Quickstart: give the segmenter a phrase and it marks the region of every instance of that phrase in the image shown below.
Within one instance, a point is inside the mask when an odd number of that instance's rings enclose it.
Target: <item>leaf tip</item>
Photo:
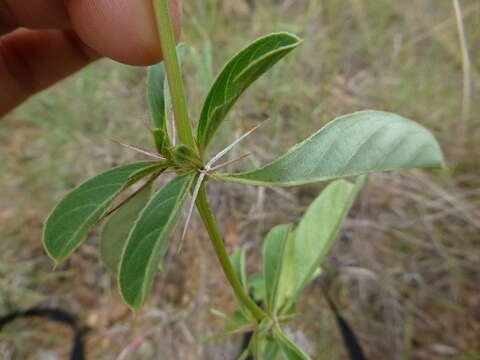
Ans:
[[[120,284],[120,290],[119,292],[122,299],[129,309],[133,314],[137,314],[138,312],[142,307],[143,303],[143,299],[138,299],[138,297],[133,298],[135,299],[130,299],[127,295],[123,290],[121,283]]]
[[[51,270],[55,271],[57,266],[64,260],[68,256],[66,256],[62,258],[58,256],[53,254],[48,244],[48,239],[44,236],[42,239],[42,243],[44,250],[49,258],[52,260],[53,264],[53,269]]]
[[[289,37],[295,40],[296,42],[301,43],[305,40],[301,38],[297,35],[289,31],[279,31],[279,32],[268,35],[266,36],[275,35],[284,35]]]

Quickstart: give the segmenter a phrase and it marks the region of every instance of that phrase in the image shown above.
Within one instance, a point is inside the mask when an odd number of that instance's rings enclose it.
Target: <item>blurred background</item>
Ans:
[[[206,91],[227,59],[254,39],[268,32],[287,30],[300,35],[306,42],[249,90],[234,109],[221,132],[220,148],[259,122],[269,118],[268,124],[236,148],[231,157],[250,152],[250,158],[229,168],[239,170],[267,162],[339,115],[363,109],[391,110],[419,122],[435,133],[446,155],[449,170],[387,173],[374,176],[356,203],[327,262],[324,275],[305,292],[300,305],[303,315],[288,330],[314,359],[347,359],[338,330],[320,290],[325,286],[355,330],[370,359],[480,359],[480,119],[480,1],[461,0],[471,68],[466,67],[454,11],[451,0],[206,0],[185,2],[184,42],[190,47],[184,65],[193,120],[198,116]],[[75,313],[91,330],[86,338],[88,359],[235,359],[242,336],[207,343],[202,337],[220,334],[223,324],[210,313],[211,308],[229,312],[234,302],[198,218],[194,218],[181,253],[177,254],[179,229],[146,307],[135,316],[121,303],[114,278],[99,261],[97,229],[71,259],[52,271],[52,263],[41,248],[42,223],[56,202],[75,186],[99,172],[142,157],[113,143],[111,139],[151,147],[145,90],[146,70],[102,60],[33,99],[1,121],[0,139],[0,314],[36,305],[59,306]],[[247,248],[249,274],[259,270],[262,238],[274,224],[296,222],[323,185],[275,190],[219,183],[209,192],[230,249]],[[17,321],[0,334],[0,359],[65,359],[69,350],[65,327],[41,322]]]

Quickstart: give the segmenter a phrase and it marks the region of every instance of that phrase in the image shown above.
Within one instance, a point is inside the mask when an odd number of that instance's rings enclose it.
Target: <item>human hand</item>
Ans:
[[[133,65],[148,65],[161,61],[161,51],[156,29],[152,0],[0,0],[0,116],[5,114],[33,94],[44,89],[69,75],[102,56],[106,56],[120,62]],[[181,15],[180,0],[170,0],[177,33],[179,32]]]

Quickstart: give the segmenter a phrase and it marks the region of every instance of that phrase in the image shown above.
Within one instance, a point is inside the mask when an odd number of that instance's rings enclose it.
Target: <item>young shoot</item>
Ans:
[[[117,276],[120,294],[131,309],[139,310],[145,303],[173,233],[185,210],[188,215],[181,241],[186,237],[188,225],[195,205],[204,224],[216,255],[239,307],[226,321],[225,330],[227,335],[253,329],[254,335],[245,354],[261,359],[267,353],[270,359],[309,359],[311,358],[285,335],[284,325],[298,315],[295,305],[301,293],[313,279],[321,274],[321,268],[354,201],[370,173],[418,168],[439,168],[444,166],[442,151],[432,134],[421,125],[396,114],[370,110],[345,115],[334,120],[268,164],[242,173],[220,173],[220,168],[232,162],[214,165],[234,147],[263,124],[258,124],[209,160],[205,161],[211,143],[217,141],[217,131],[225,121],[233,121],[230,111],[248,88],[267,71],[301,44],[299,37],[287,32],[273,33],[259,38],[232,57],[217,76],[206,97],[198,119],[193,122],[188,115],[196,112],[188,109],[167,0],[154,0],[165,62],[149,68],[148,98],[155,128],[152,133],[156,151],[118,142],[122,146],[148,156],[148,161],[127,164],[107,171],[83,183],[59,202],[45,222],[43,244],[49,256],[56,262],[64,261],[82,244],[91,228],[107,217],[101,240],[102,259]],[[321,182],[330,182],[308,209],[296,227],[290,224],[276,226],[267,234],[263,247],[263,271],[254,278],[261,306],[248,294],[253,280],[247,276],[245,251],[229,254],[209,203],[205,184],[210,178],[212,188],[220,181],[241,183],[249,186],[286,187]],[[147,183],[118,205],[114,202],[120,195],[142,180]],[[175,176],[160,188],[155,187],[155,180],[168,171]],[[168,124],[170,99],[173,107],[175,131],[178,136],[178,143]],[[355,184],[341,179],[346,177],[357,177]],[[189,194],[192,200],[187,207]]]

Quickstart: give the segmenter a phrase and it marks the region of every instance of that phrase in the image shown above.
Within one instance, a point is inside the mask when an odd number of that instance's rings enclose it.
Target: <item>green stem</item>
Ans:
[[[158,34],[160,39],[161,47],[171,95],[176,128],[180,142],[188,146],[193,149],[196,149],[192,127],[189,117],[185,90],[180,65],[177,54],[176,47],[176,43],[168,0],[153,0],[153,4],[156,18]]]
[[[205,184],[202,184],[197,198],[197,208],[200,214],[211,239],[212,244],[226,276],[232,287],[236,295],[249,310],[258,321],[264,319],[266,315],[263,311],[249,296],[240,282],[235,273],[224,245],[223,240],[218,228],[215,217],[213,215],[209,207],[205,188]]]

